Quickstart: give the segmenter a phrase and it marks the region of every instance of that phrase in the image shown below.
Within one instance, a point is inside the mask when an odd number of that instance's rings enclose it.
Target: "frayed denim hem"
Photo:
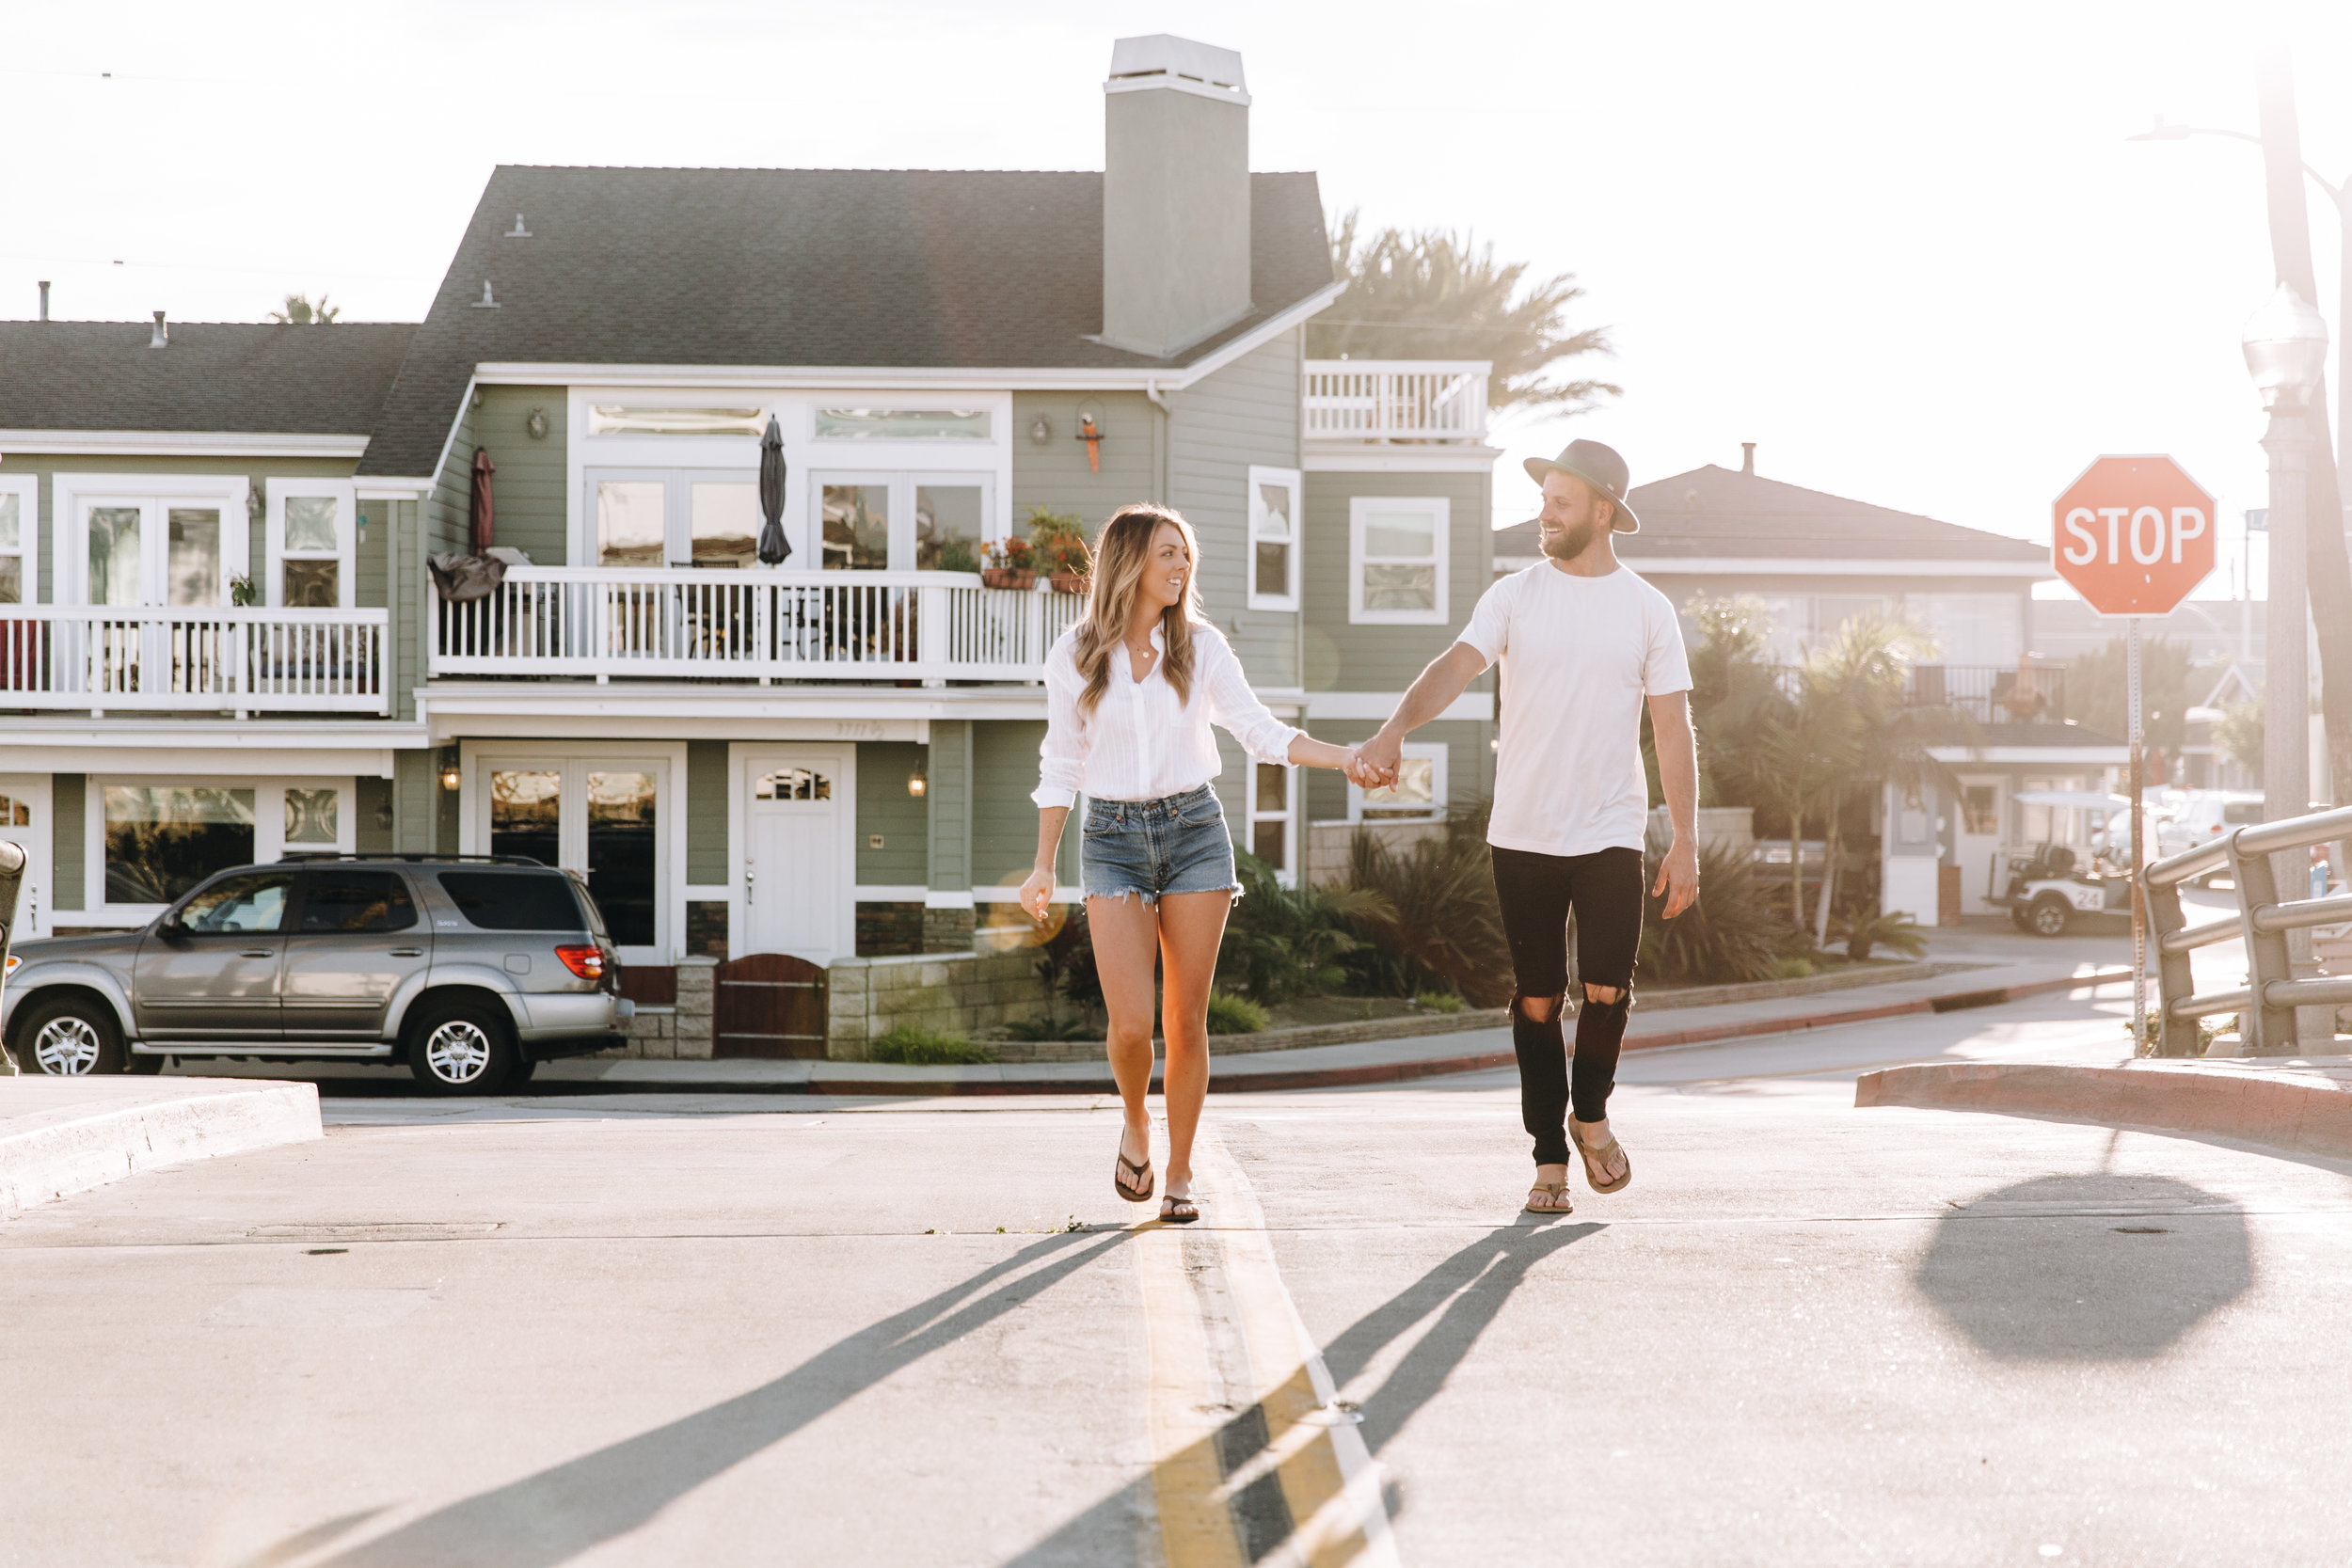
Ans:
[[[1132,897],[1140,900],[1147,909],[1155,908],[1161,897],[1203,893],[1227,892],[1236,903],[1247,895],[1245,886],[1237,881],[1223,887],[1190,889],[1170,889],[1159,894],[1133,887],[1104,891],[1087,891],[1082,895],[1088,902],[1099,898],[1116,901]]]

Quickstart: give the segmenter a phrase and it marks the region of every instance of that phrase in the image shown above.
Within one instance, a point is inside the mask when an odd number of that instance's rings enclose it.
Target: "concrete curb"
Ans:
[[[775,1070],[737,1080],[722,1078],[718,1063],[708,1076],[600,1080],[609,1092],[799,1093],[850,1097],[1109,1094],[1117,1092],[1105,1064],[1002,1064],[963,1068],[893,1067],[851,1062],[772,1063]],[[2027,996],[2129,980],[2129,969],[2111,969],[1987,989],[1961,990],[1869,1006],[1629,1035],[1623,1048],[1631,1051],[1767,1037],[1914,1014],[1931,1014],[2002,1004]],[[1212,1094],[1351,1086],[1486,1070],[1515,1063],[1511,1049],[1488,1049],[1457,1053],[1327,1066],[1265,1065],[1271,1053],[1213,1054]]]
[[[2109,1067],[2020,1063],[1921,1064],[1865,1073],[1856,1082],[1856,1107],[1899,1106],[2031,1115],[2095,1124],[2229,1137],[2297,1152],[2352,1159],[2352,1065],[2338,1058],[2250,1065],[2229,1061],[2142,1061]]]
[[[13,1215],[34,1206],[111,1182],[144,1170],[324,1137],[314,1084],[223,1080],[60,1080],[21,1076],[0,1082],[0,1216]]]

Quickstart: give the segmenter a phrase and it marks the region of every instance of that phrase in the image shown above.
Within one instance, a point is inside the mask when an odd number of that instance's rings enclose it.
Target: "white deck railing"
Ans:
[[[293,609],[0,605],[0,709],[278,711],[385,714],[388,710],[384,675],[388,612],[382,609],[316,610]]]
[[[1308,439],[1367,441],[1482,441],[1486,435],[1489,361],[1435,361],[1311,360],[1306,363],[1305,436]]]
[[[887,680],[1037,680],[1051,644],[1082,612],[1085,600],[1077,595],[987,589],[969,573],[517,567],[485,598],[458,603],[437,602],[429,672],[434,675],[580,675],[671,678]]]

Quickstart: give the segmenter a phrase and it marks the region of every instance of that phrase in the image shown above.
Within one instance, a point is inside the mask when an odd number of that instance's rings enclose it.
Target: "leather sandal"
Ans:
[[[1118,1155],[1114,1178],[1115,1189],[1122,1199],[1132,1203],[1145,1203],[1152,1199],[1155,1185],[1155,1176],[1148,1160],[1140,1164],[1131,1161],[1124,1155],[1122,1147]]]
[[[1630,1162],[1613,1133],[1598,1147],[1588,1146],[1577,1132],[1579,1123],[1571,1117],[1568,1123],[1570,1140],[1581,1157],[1590,1185],[1596,1193],[1607,1194],[1621,1190],[1629,1183],[1631,1177]],[[1608,1178],[1607,1171],[1613,1154],[1623,1160],[1623,1173],[1613,1181]]]
[[[1191,1195],[1180,1196],[1171,1193],[1163,1197],[1159,1217],[1162,1222],[1176,1225],[1192,1224],[1201,1216],[1196,1200]]]
[[[1568,1183],[1565,1178],[1557,1182],[1536,1182],[1531,1186],[1523,1212],[1539,1214],[1555,1214],[1571,1212],[1574,1209],[1568,1194]],[[1548,1200],[1543,1203],[1536,1202],[1539,1196]]]

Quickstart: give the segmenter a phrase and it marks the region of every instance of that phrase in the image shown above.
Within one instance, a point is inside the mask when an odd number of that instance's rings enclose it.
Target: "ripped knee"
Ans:
[[[1632,999],[1629,988],[1587,984],[1583,987],[1585,1006],[1608,1013],[1613,1013],[1621,1017],[1630,1010]]]
[[[1519,995],[1514,1003],[1521,1017],[1534,1022],[1549,1022],[1556,1015],[1564,998],[1558,995]]]

